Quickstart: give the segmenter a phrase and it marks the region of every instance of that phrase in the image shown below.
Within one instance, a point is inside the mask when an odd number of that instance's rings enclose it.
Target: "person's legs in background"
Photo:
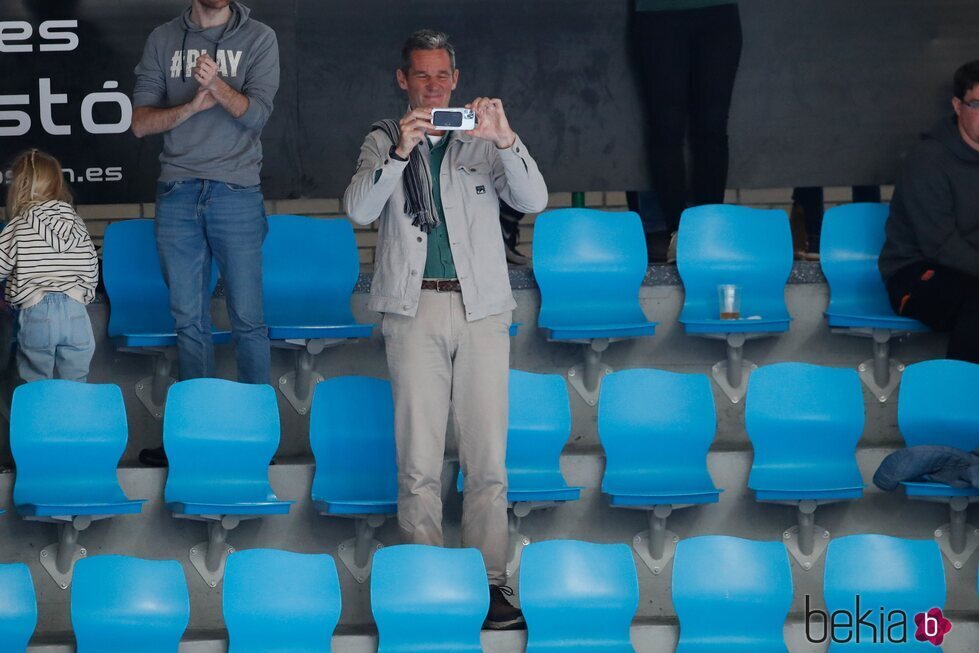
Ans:
[[[524,266],[529,265],[530,259],[518,250],[520,221],[525,217],[525,214],[517,211],[501,200],[499,201],[500,212],[500,223],[507,262],[511,264]]]
[[[797,187],[793,189],[790,222],[792,228],[793,246],[797,260],[819,260],[820,239],[824,210],[824,193],[822,187],[814,187]],[[881,203],[881,190],[879,185],[859,185],[851,187],[852,203]]]
[[[688,11],[692,22],[690,105],[691,205],[723,204],[729,164],[729,147],[727,127],[735,80],[742,49],[742,33],[739,12],[736,3]]]
[[[670,235],[678,227],[680,215],[686,206],[687,195],[684,153],[689,102],[690,60],[689,50],[690,28],[687,11],[657,11],[653,12],[637,12],[634,17],[634,42],[649,121],[648,128],[651,182],[660,211],[653,211],[639,195],[637,207],[644,223],[650,261],[664,262],[666,249],[658,243],[668,243]]]
[[[793,248],[796,260],[805,260],[812,258],[809,253],[818,254],[820,234],[824,209],[824,201],[823,188],[818,186],[811,187],[797,187],[793,189],[790,221],[793,243]]]

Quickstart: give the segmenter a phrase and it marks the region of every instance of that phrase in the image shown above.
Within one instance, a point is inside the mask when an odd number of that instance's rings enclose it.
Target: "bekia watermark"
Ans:
[[[913,623],[915,627],[913,638],[921,642],[928,642],[937,647],[943,643],[945,637],[952,629],[952,624],[943,614],[941,609],[937,607],[913,615],[911,619],[905,610],[889,610],[882,606],[866,608],[859,594],[855,595],[853,610],[839,609],[828,613],[811,607],[811,597],[807,594],[805,598],[805,622],[806,638],[810,643],[819,644],[829,641],[836,644],[857,643],[886,644],[902,644],[909,641],[909,623]]]

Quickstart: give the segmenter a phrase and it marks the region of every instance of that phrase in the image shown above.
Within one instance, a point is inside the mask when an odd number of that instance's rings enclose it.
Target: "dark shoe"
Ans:
[[[157,448],[149,448],[141,450],[138,457],[140,463],[149,467],[168,467],[168,459],[162,446]]]
[[[490,594],[490,604],[488,614],[483,626],[486,630],[521,630],[526,629],[526,623],[520,609],[513,606],[507,598],[513,595],[513,590],[507,586],[489,586]]]

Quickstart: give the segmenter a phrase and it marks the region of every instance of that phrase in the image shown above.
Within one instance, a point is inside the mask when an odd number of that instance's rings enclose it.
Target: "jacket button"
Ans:
[[[417,242],[421,243],[423,240],[424,239],[420,236],[417,237]]]

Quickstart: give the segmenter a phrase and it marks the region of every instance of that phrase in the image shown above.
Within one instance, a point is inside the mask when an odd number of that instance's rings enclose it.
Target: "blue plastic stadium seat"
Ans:
[[[394,409],[389,381],[368,377],[351,376],[328,379],[316,385],[310,419],[310,443],[316,464],[312,488],[313,504],[320,513],[338,515],[395,514],[397,510],[397,475],[393,417]]]
[[[637,369],[617,372],[606,377],[599,405],[598,422],[599,437],[606,454],[606,468],[601,490],[609,495],[613,506],[633,507],[675,504],[700,504],[717,502],[720,491],[713,484],[706,465],[706,456],[716,430],[715,408],[709,380],[704,375],[682,374],[650,369]]]
[[[521,606],[528,626],[527,653],[558,653],[579,651],[583,653],[634,653],[630,638],[630,624],[638,607],[639,593],[637,573],[629,547],[623,544],[597,544],[575,541],[554,540],[531,544],[524,550],[519,582]]]
[[[374,325],[357,323],[350,309],[350,299],[359,274],[359,257],[352,227],[346,219],[320,219],[291,215],[273,215],[268,218],[269,230],[263,245],[263,295],[266,321],[270,340],[357,338],[370,337]]]
[[[793,589],[790,563],[785,549],[780,542],[761,542],[726,536],[702,536],[681,541],[677,546],[673,569],[672,596],[680,626],[680,634],[677,653],[789,653],[783,638],[783,626],[792,603]]]
[[[222,598],[224,617],[229,637],[229,653],[267,653],[273,651],[287,651],[291,653],[330,653],[331,639],[341,613],[341,592],[335,563],[328,554],[304,554],[264,549],[235,552],[228,558]]]
[[[859,378],[854,370],[829,368],[800,363],[780,363],[759,368],[750,377],[745,410],[746,429],[754,449],[754,458],[748,484],[760,501],[833,500],[858,498],[862,495],[863,483],[855,456],[857,443],[862,435],[865,420],[863,396]]]
[[[825,313],[830,327],[884,329],[900,331],[922,331],[928,329],[918,321],[896,315],[891,308],[883,281],[877,266],[878,258],[885,239],[885,225],[889,211],[888,205],[873,203],[858,203],[834,207],[825,212],[820,242],[820,257],[822,269],[830,288],[830,303]]]
[[[935,607],[943,608],[946,600],[946,586],[944,566],[938,545],[933,541],[903,539],[881,535],[870,534],[842,537],[831,542],[826,557],[824,591],[826,608],[829,613],[840,610],[853,614],[859,596],[861,614],[870,610],[870,623],[877,625],[877,644],[873,643],[874,634],[869,626],[858,626],[854,616],[853,639],[849,644],[832,643],[828,651],[853,651],[870,653],[900,651],[927,653],[941,650],[930,643],[916,641],[914,616]],[[884,627],[900,619],[891,616],[894,611],[903,611],[907,620],[907,644],[883,644],[879,626],[881,608],[884,612]],[[862,643],[855,643],[858,627]],[[843,639],[847,632],[837,632],[838,639]],[[812,635],[818,639],[823,632],[817,631]]]
[[[785,286],[792,269],[793,253],[788,219],[784,211],[756,209],[742,206],[724,205],[705,205],[686,209],[681,216],[677,247],[677,267],[684,286],[685,296],[680,320],[688,334],[748,333],[759,332],[770,333],[787,331],[790,320],[784,297]],[[741,318],[736,320],[721,320],[719,314],[718,285],[733,284],[741,287]]]
[[[571,501],[579,499],[581,487],[568,487],[560,470],[560,455],[571,434],[571,413],[566,383],[561,376],[550,374],[537,374],[511,369],[509,376],[509,412],[506,463],[508,482],[508,499],[509,503]],[[458,479],[458,491],[464,492],[464,478],[461,472]]]
[[[115,222],[107,226],[104,236],[102,265],[104,281],[111,307],[108,326],[108,334],[117,347],[136,348],[155,348],[176,346],[174,320],[169,309],[169,294],[160,266],[154,231],[154,221],[147,218]],[[230,331],[213,331],[214,343],[230,342]],[[212,261],[211,288],[212,293],[217,282],[216,266]]]
[[[34,632],[37,621],[37,605],[33,581],[27,565],[20,563],[0,564],[0,649],[6,653],[26,653],[28,643]]]
[[[86,558],[77,563],[71,597],[71,621],[77,643],[77,653],[106,653],[110,651],[133,653],[177,653],[180,640],[189,623],[190,603],[186,580],[180,563],[174,560],[156,561],[111,555]]]
[[[10,435],[11,447],[17,470],[14,491],[14,502],[20,515],[36,517],[131,514],[140,512],[143,500],[128,500],[119,484],[116,467],[127,443],[128,429],[122,392],[118,386],[89,384],[63,380],[43,380],[18,387],[13,394]]]
[[[165,500],[169,509],[177,513],[192,515],[262,515],[287,513],[293,501],[279,501],[269,483],[268,466],[278,447],[280,435],[279,415],[275,393],[271,386],[243,384],[219,379],[206,378],[180,382],[170,388],[163,428],[163,442],[169,461],[169,469],[165,489]]]
[[[979,386],[979,364],[953,360],[932,360],[913,364],[906,368],[900,385],[898,405],[898,427],[908,447],[923,445],[941,445],[969,451],[979,448],[979,411],[976,407],[976,390]],[[979,490],[970,487],[954,488],[943,483],[927,482],[908,482],[904,484],[908,496],[931,497],[979,496]]]
[[[647,269],[647,256],[642,226],[638,215],[630,212],[608,212],[590,209],[561,209],[544,212],[537,217],[534,230],[533,264],[535,277],[541,291],[541,306],[538,322],[552,340],[575,340],[603,338],[623,338],[654,335],[656,324],[647,319],[639,303],[639,291]]]
[[[379,641],[378,653],[418,653],[422,651],[443,651],[447,653],[481,653],[480,631],[489,608],[489,594],[485,567],[480,552],[475,549],[450,549],[420,545],[400,545],[381,549],[375,556],[370,595],[373,614],[378,629]]]

